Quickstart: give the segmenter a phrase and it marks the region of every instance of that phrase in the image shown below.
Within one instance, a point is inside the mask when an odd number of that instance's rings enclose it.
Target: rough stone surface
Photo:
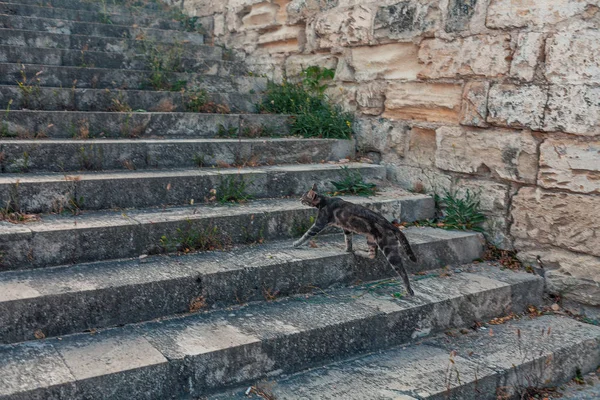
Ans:
[[[559,23],[584,12],[588,6],[598,4],[593,0],[492,0],[488,8],[487,26],[491,28],[540,27]]]
[[[577,85],[551,85],[548,92],[548,102],[544,122],[544,130],[549,131],[561,131],[588,136],[600,135],[600,87]]]
[[[435,162],[435,154],[437,145],[436,140],[436,133],[434,129],[429,129],[417,127],[413,127],[408,130],[408,139],[404,157],[404,161],[409,164],[416,166],[423,166],[432,167]]]
[[[594,256],[600,256],[600,202],[598,196],[574,194],[559,192],[550,192],[542,189],[530,187],[522,187],[513,199],[512,208],[513,225],[510,232],[517,240],[516,244],[524,247],[531,246],[536,243],[560,247],[567,250]]]
[[[538,183],[541,187],[548,188],[566,189],[575,192],[593,194],[600,194],[600,141],[579,141],[567,139],[546,139],[540,147],[540,162]]]
[[[446,23],[445,28],[446,32],[451,32],[468,30],[471,19],[475,13],[475,8],[478,2],[477,0],[449,0],[448,5],[448,9],[446,17]]]
[[[510,66],[508,59],[510,52],[510,35],[493,36],[485,35],[478,35],[451,41],[436,39],[427,39],[422,42],[419,51],[419,60],[426,65],[418,74],[419,78],[429,79],[442,78],[452,78],[462,76],[476,76],[497,77],[507,74]]]
[[[458,84],[408,82],[406,83],[393,83],[388,86],[388,90],[386,94],[385,109],[382,117],[393,119],[401,119],[416,120],[432,122],[458,122],[462,96],[462,86]]]
[[[375,38],[387,40],[410,39],[421,36],[432,36],[434,32],[439,26],[441,20],[438,5],[436,1],[421,1],[407,0],[388,5],[383,5],[378,8],[375,16],[374,27],[374,34]]]
[[[488,95],[490,86],[490,82],[474,82],[472,81],[465,84],[465,87],[463,93],[461,110],[459,118],[460,118],[460,124],[464,125],[482,127],[487,127],[488,125],[486,121],[488,112]]]
[[[313,55],[293,55],[287,58],[285,62],[285,70],[288,78],[292,78],[300,76],[301,72],[305,69],[311,66],[319,66],[325,68],[331,69],[335,71],[338,63],[338,59],[332,55],[324,54],[315,54]]]
[[[372,39],[372,27],[374,15],[374,8],[364,5],[358,5],[347,9],[337,8],[333,10],[319,15],[311,25],[314,30],[316,39],[315,48],[324,49],[340,46],[361,45],[368,44]]]
[[[401,79],[416,79],[417,73],[423,67],[418,63],[417,53],[418,47],[411,43],[399,43],[376,46],[362,46],[351,49],[351,58],[350,65],[354,71],[354,76],[357,81],[369,81],[377,79],[386,79],[390,80]]]
[[[495,130],[483,130],[455,127],[442,127],[437,130],[436,166],[441,169],[450,171],[474,174],[479,173],[486,174],[491,173],[503,179],[528,183],[535,183],[537,178],[537,143],[530,133],[523,131]]]
[[[532,81],[537,67],[539,63],[542,50],[544,43],[544,34],[537,32],[527,32],[525,33],[519,33],[516,44],[516,50],[513,54],[510,69],[510,76],[526,81]]]
[[[487,121],[492,124],[509,127],[520,127],[529,128],[535,130],[541,130],[544,118],[544,111],[548,97],[547,92],[543,87],[532,85],[497,84],[490,87],[488,101],[488,116]]]
[[[373,81],[359,86],[356,91],[356,99],[360,112],[367,115],[379,115],[384,111],[385,101],[385,94],[387,87],[387,82]]]
[[[573,32],[563,32],[554,34],[550,36],[546,43],[546,63],[545,74],[547,79],[552,83],[567,84],[600,84],[600,33],[596,30]]]
[[[406,131],[407,127],[404,123],[400,122],[391,121],[379,118],[359,118],[355,123],[357,134],[356,138],[357,142],[357,149],[361,152],[365,153],[374,152],[381,154],[391,153],[387,150],[392,149],[391,154],[397,157],[404,156],[405,149]]]

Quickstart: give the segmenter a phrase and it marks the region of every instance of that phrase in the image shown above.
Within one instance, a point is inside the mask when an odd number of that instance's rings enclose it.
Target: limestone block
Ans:
[[[559,249],[553,248],[548,248],[544,249],[538,249],[518,252],[518,257],[524,262],[536,265],[538,256],[544,267],[547,289],[551,294],[561,295],[565,298],[589,305],[600,306],[600,258]]]
[[[226,9],[227,2],[223,1],[203,0],[190,0],[183,2],[183,10],[187,15],[203,17],[201,16],[208,16],[219,13],[224,13]]]
[[[397,119],[418,120],[432,122],[446,122],[457,123],[459,119],[459,115],[462,96],[462,86],[458,84],[434,83],[407,82],[403,83],[394,83],[389,85],[386,95],[385,108],[383,116],[387,118]]]
[[[405,162],[411,165],[433,167],[435,162],[436,145],[436,134],[435,130],[418,127],[412,127],[408,132],[408,141],[405,156]]]
[[[304,30],[304,26],[283,26],[276,30],[265,33],[259,36],[258,43],[261,48],[269,53],[292,53],[301,52],[305,43]]]
[[[532,85],[524,85],[498,84],[491,87],[489,92],[488,101],[488,113],[487,122],[500,126],[513,127],[523,127],[537,130],[541,129],[544,116],[544,111],[547,99],[547,92],[543,87]]]
[[[356,112],[357,108],[356,95],[357,90],[356,85],[352,84],[345,84],[341,82],[334,81],[325,91],[325,94],[332,103],[340,105],[344,111],[352,112]]]
[[[510,187],[509,185],[497,182],[485,180],[464,179],[460,179],[455,183],[455,187],[459,195],[464,195],[468,189],[473,194],[477,195],[480,201],[481,211],[491,214],[502,215],[508,211],[508,203]]]
[[[579,32],[561,32],[551,35],[547,41],[546,46],[546,66],[545,73],[546,77],[550,82],[557,83],[590,84],[600,84],[600,31],[587,30]]]
[[[594,4],[597,0],[491,0],[488,9],[486,25],[490,28],[506,28],[532,26],[532,27],[556,24],[584,12],[589,5]]]
[[[555,246],[572,251],[600,257],[600,197],[591,195],[573,194],[561,192],[550,192],[540,188],[528,187],[522,187],[513,199],[511,213],[514,221],[510,232],[516,240],[515,244],[517,248],[525,247],[529,245],[542,245]]]
[[[357,142],[357,149],[362,152],[377,152],[383,155],[387,154],[391,155],[395,158],[404,156],[407,126],[400,122],[387,120],[382,118],[358,118],[355,122],[355,130]]]
[[[387,82],[378,81],[374,81],[358,86],[356,94],[356,98],[360,113],[371,115],[378,115],[382,113],[384,109],[385,96],[385,92],[387,88]]]
[[[548,101],[544,124],[544,130],[551,131],[562,131],[582,135],[591,136],[600,134],[600,87],[595,87],[579,85],[553,85],[549,87],[548,97]]]
[[[450,189],[452,185],[452,178],[448,175],[436,169],[430,169],[385,162],[387,176],[389,180],[396,183],[405,189],[422,193],[442,193],[446,190]]]
[[[285,64],[285,70],[288,77],[298,77],[305,68],[312,66],[318,66],[335,70],[338,62],[337,57],[330,54],[312,54],[306,55],[303,54],[299,55],[292,55],[287,58]]]
[[[507,57],[511,54],[510,43],[510,35],[491,36],[487,35],[479,35],[451,41],[447,41],[439,39],[427,39],[422,42],[418,53],[419,59],[426,66],[417,75],[421,78],[449,78],[472,75],[494,77],[501,76],[508,73],[510,64]]]
[[[216,14],[213,19],[214,23],[213,34],[218,37],[218,36],[222,36],[224,35],[226,31],[225,24],[225,18],[224,14]]]
[[[288,22],[292,24],[298,23],[315,16],[317,14],[338,6],[338,0],[292,0],[287,7],[288,18]]]
[[[546,139],[540,146],[540,163],[537,184],[545,188],[566,189],[575,192],[594,194],[600,194],[600,141],[578,141],[574,139]]]
[[[394,40],[403,39],[412,39],[419,36],[432,36],[438,28],[441,17],[437,1],[422,1],[408,0],[398,2],[394,4],[380,6],[377,10],[374,23],[374,37],[380,39],[390,39]]]
[[[403,79],[412,80],[417,78],[417,72],[423,67],[418,63],[417,53],[418,47],[411,43],[397,43],[375,46],[365,46],[352,48],[350,65],[354,70],[356,81],[368,81],[376,79]]]
[[[534,77],[535,72],[541,53],[544,42],[544,35],[536,32],[528,32],[524,33],[519,33],[517,38],[516,49],[514,53],[510,68],[510,76],[526,81],[531,81]]]
[[[435,165],[443,170],[466,173],[491,173],[504,179],[527,183],[535,183],[537,176],[537,142],[529,132],[523,131],[502,130],[498,129],[487,130],[459,127],[442,127],[436,130],[437,145]]]
[[[474,16],[477,0],[449,0],[445,28],[446,32],[454,32],[468,30],[471,19]]]
[[[317,39],[317,47],[321,49],[327,49],[340,46],[364,45],[370,43],[372,39],[372,29],[374,14],[374,8],[362,5],[359,5],[346,9],[337,8],[327,12],[318,15],[315,20],[311,25],[315,32]]]
[[[266,1],[252,6],[250,13],[246,14],[242,19],[243,29],[259,29],[270,28],[279,25],[276,20],[276,16],[279,9],[279,5]]]
[[[465,84],[462,99],[462,104],[459,118],[462,125],[476,126],[481,127],[487,127],[488,125],[486,121],[487,117],[487,105],[490,82],[485,82],[473,81]]]

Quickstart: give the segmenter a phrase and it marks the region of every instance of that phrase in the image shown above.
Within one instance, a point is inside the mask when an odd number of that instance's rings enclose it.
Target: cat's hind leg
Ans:
[[[402,279],[406,288],[407,292],[412,296],[415,294],[411,287],[409,278],[406,270],[403,265],[399,250],[398,244],[394,237],[394,241],[383,239],[379,240],[378,243],[379,247],[382,251],[393,268],[398,274]]]
[[[367,238],[368,252],[367,252],[360,250],[355,251],[354,253],[359,256],[364,258],[371,259],[375,259],[377,255],[377,252],[378,246],[376,242],[374,237],[370,235],[367,235]]]
[[[345,230],[344,229],[345,243],[346,246],[345,251],[348,252],[352,252],[352,237],[353,233],[351,231]]]

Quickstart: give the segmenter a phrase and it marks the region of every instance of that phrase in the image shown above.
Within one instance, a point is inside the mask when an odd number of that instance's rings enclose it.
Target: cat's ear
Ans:
[[[317,190],[317,185],[318,184],[314,183],[311,189],[312,191],[316,192]]]

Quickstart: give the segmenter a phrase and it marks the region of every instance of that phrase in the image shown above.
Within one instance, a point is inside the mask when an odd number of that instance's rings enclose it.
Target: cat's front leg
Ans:
[[[310,229],[299,239],[293,243],[293,247],[298,247],[305,243],[324,229],[327,225],[327,219],[317,217],[317,219]]]

